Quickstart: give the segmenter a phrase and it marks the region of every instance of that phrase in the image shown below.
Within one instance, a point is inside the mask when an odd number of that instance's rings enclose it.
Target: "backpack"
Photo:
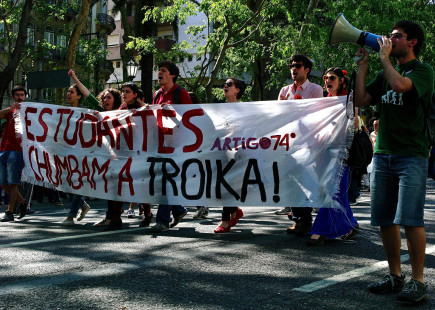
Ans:
[[[371,163],[373,155],[373,148],[367,131],[365,127],[361,125],[361,130],[355,132],[351,147],[349,151],[348,164],[350,166],[353,168],[357,168],[366,169],[369,164]]]
[[[180,102],[180,92],[183,88],[180,86],[178,86],[175,90],[173,94],[173,104],[179,104]],[[155,94],[153,100],[153,104],[157,103],[156,102],[156,99],[158,96],[162,91],[160,88]]]

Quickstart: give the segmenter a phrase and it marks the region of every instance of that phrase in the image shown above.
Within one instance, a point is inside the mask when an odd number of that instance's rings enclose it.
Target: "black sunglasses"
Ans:
[[[227,82],[222,84],[222,88],[224,88],[226,86],[230,87],[234,85],[234,83],[232,82]]]
[[[294,68],[299,69],[304,65],[302,64],[295,63],[297,64],[292,64],[291,63],[290,68]]]
[[[328,79],[332,81],[334,81],[337,77],[333,75],[329,76],[324,75],[323,78],[324,81],[328,80]]]

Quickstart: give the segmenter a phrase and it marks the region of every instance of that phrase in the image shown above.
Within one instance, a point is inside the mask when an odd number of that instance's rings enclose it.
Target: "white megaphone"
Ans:
[[[360,30],[351,25],[344,17],[341,12],[336,19],[332,27],[330,34],[329,41],[329,45],[333,45],[344,42],[356,44],[362,46],[369,54],[372,50],[379,51],[380,48],[377,39],[381,39],[381,36],[366,32]],[[353,61],[358,62],[362,57],[355,56]]]

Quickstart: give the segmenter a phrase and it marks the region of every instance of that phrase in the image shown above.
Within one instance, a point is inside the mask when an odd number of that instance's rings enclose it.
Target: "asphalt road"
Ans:
[[[216,235],[212,231],[219,222],[221,209],[212,209],[207,220],[192,220],[195,208],[189,208],[189,212],[180,224],[170,231],[152,235],[147,228],[139,228],[139,219],[124,219],[124,230],[105,233],[91,225],[104,217],[106,205],[104,201],[88,201],[92,208],[84,220],[73,227],[65,227],[58,225],[66,216],[68,205],[61,207],[48,204],[32,204],[37,213],[11,223],[0,223],[0,309],[291,309],[406,309],[410,307],[396,303],[394,294],[374,295],[364,290],[368,283],[380,278],[387,272],[385,258],[377,229],[370,226],[369,193],[363,192],[363,197],[353,210],[361,228],[354,240],[345,242],[333,240],[320,247],[305,246],[306,239],[288,235],[285,230],[290,223],[286,216],[273,215],[275,208],[244,208],[245,215],[231,233]],[[426,208],[427,248],[425,279],[429,287],[429,300],[418,307],[422,309],[435,309],[435,221],[435,182],[428,180],[428,187]],[[402,258],[405,275],[410,276],[410,264],[405,242],[403,242]]]

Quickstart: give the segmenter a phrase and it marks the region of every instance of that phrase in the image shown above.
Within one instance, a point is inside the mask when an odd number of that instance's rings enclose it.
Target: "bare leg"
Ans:
[[[380,228],[381,236],[389,267],[390,273],[401,277],[401,269],[400,254],[401,242],[400,227],[397,225],[392,225],[390,226],[384,226]]]
[[[408,250],[410,257],[411,264],[412,270],[412,279],[424,283],[423,274],[425,256],[426,240],[425,227],[416,227],[406,226],[405,231],[407,240]]]

